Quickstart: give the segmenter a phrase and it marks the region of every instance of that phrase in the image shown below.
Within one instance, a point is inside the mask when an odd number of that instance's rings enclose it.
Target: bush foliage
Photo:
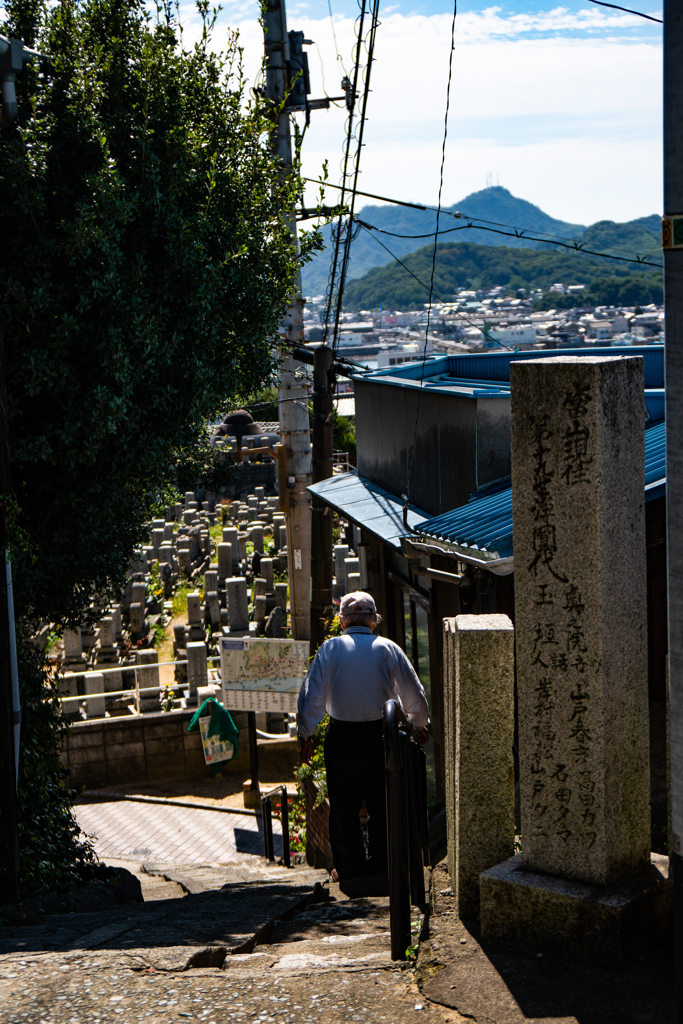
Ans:
[[[273,373],[271,343],[301,264],[318,245],[317,236],[304,236],[298,255],[285,218],[302,190],[297,171],[284,175],[269,150],[270,120],[258,94],[248,98],[237,37],[229,33],[222,55],[212,51],[213,18],[205,0],[197,3],[203,29],[199,43],[186,48],[169,3],[151,15],[142,0],[7,0],[0,32],[36,48],[50,60],[48,69],[30,65],[17,77],[19,120],[0,132],[0,203],[2,214],[0,333],[4,346],[15,515],[10,536],[19,634],[29,635],[40,621],[77,626],[94,592],[115,595],[133,550],[145,537],[145,525],[170,493],[207,467],[206,427],[235,395],[257,392]],[[90,851],[78,843],[59,754],[61,721],[45,663],[20,643],[23,710],[20,793],[22,869],[30,892],[72,886]]]

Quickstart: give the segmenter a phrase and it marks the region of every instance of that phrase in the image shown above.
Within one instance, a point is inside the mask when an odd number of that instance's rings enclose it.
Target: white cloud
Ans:
[[[500,175],[501,184],[560,218],[585,223],[604,218],[628,219],[661,209],[661,49],[659,40],[638,17],[592,9],[572,13],[561,7],[547,12],[506,16],[493,6],[481,12],[459,15],[454,55],[444,199],[449,204],[484,186],[487,171]],[[436,202],[451,28],[451,15],[407,15],[395,12],[384,15],[378,32],[362,168],[362,189],[412,201]],[[345,110],[313,112],[304,147],[304,173],[316,177],[325,158],[329,158],[331,179],[337,181],[344,134]],[[300,7],[289,23],[317,42],[324,66],[327,93],[339,96],[340,76],[329,19],[311,19]],[[242,20],[236,12],[245,8],[238,0],[226,12],[232,26],[240,28],[248,75],[256,75],[262,52],[262,34],[255,17]],[[354,41],[354,21],[341,17],[334,20],[337,42],[348,69]],[[323,95],[320,61],[315,47],[308,48],[314,97]]]

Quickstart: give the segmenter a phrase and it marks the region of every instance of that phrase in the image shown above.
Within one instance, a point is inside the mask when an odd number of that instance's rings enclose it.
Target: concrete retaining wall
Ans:
[[[67,784],[74,787],[96,788],[121,783],[144,783],[166,778],[206,774],[210,770],[205,763],[199,731],[188,733],[187,729],[194,711],[170,713],[156,713],[75,723],[70,728],[62,752],[64,762],[72,770]],[[225,764],[224,770],[247,775],[249,770],[249,755],[246,713],[235,712],[232,717],[239,729],[239,757]]]

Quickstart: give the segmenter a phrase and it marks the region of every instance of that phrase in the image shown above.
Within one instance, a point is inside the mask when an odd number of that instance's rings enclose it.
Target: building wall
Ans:
[[[356,425],[359,475],[396,495],[406,493],[410,466],[410,501],[433,516],[463,505],[478,488],[508,475],[510,471],[509,435],[509,396],[485,399],[474,399],[467,396],[426,391],[421,394],[416,388],[355,380]]]

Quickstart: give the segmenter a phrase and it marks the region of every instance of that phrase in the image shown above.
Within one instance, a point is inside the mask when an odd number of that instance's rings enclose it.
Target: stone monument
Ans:
[[[641,357],[545,357],[511,364],[512,464],[522,853],[481,875],[481,917],[483,938],[601,966],[622,967],[661,940],[667,912],[666,860],[650,853],[647,645],[644,497],[644,432],[643,365]]]

